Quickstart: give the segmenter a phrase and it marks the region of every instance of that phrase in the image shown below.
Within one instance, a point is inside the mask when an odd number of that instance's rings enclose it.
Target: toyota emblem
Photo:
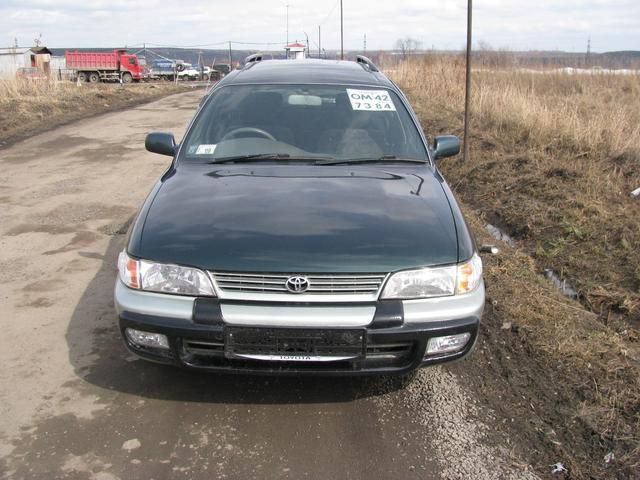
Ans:
[[[307,277],[301,276],[291,276],[286,280],[285,285],[288,291],[292,293],[304,293],[309,287],[309,281]]]

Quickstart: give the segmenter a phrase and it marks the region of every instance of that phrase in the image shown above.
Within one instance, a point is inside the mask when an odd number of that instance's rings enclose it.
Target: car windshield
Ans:
[[[265,155],[273,155],[272,159],[292,161],[300,160],[405,159],[428,161],[427,152],[415,124],[398,96],[388,89],[329,85],[237,85],[221,88],[213,93],[198,115],[184,142],[180,159],[189,162],[210,162],[220,159]]]

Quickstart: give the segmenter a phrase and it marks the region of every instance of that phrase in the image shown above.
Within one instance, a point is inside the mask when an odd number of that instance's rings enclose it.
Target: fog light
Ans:
[[[125,332],[127,339],[137,346],[163,349],[169,349],[169,344],[168,339],[165,335],[156,333],[147,332],[129,328],[126,328]]]
[[[463,349],[467,344],[471,336],[470,332],[440,337],[436,337],[429,339],[427,346],[426,356],[438,355],[439,354],[454,353]]]

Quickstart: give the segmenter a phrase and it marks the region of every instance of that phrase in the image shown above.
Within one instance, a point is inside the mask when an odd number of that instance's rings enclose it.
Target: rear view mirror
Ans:
[[[175,155],[176,145],[174,137],[171,133],[158,132],[154,132],[147,135],[145,141],[145,148],[150,152],[173,157]]]
[[[288,96],[288,105],[305,106],[322,106],[322,99],[320,96],[297,94],[292,94]]]
[[[439,136],[435,137],[433,149],[434,153],[434,158],[437,159],[448,157],[456,155],[460,152],[460,141],[458,137],[451,135],[446,135],[444,136]]]

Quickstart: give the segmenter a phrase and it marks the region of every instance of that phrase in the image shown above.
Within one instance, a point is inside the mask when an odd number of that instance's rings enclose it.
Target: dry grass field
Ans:
[[[151,100],[165,95],[184,90],[172,84],[139,84],[129,85],[124,88],[113,84],[90,85],[86,84],[79,86],[71,82],[52,82],[19,79],[8,81],[0,81],[0,145],[14,139],[23,138],[34,132],[46,129],[64,122],[106,111],[119,109],[137,103]]]
[[[622,313],[631,320],[640,320],[640,259],[636,254],[640,245],[639,201],[630,197],[630,192],[640,186],[640,76],[541,74],[499,70],[476,72],[473,86],[472,159],[467,166],[459,160],[443,162],[442,169],[456,191],[471,205],[484,211],[488,220],[499,225],[527,244],[542,267],[555,269],[576,286],[583,300],[606,319],[610,314]],[[464,70],[462,62],[428,58],[420,62],[401,64],[394,77],[411,96],[427,131],[431,134],[449,132],[460,133],[463,99]]]
[[[640,478],[640,303],[640,198],[632,198],[629,193],[640,186],[640,75],[572,75],[554,72],[526,72],[513,69],[474,71],[472,103],[471,158],[467,164],[460,158],[444,160],[440,166],[451,187],[472,215],[472,224],[481,237],[484,223],[489,222],[504,229],[517,240],[517,247],[488,262],[489,293],[496,306],[490,317],[512,325],[517,334],[507,341],[533,359],[531,365],[505,363],[502,375],[515,378],[530,368],[529,386],[538,385],[538,399],[548,407],[542,418],[553,432],[563,431],[570,444],[549,438],[547,444],[572,457],[572,478]],[[451,133],[461,135],[464,99],[464,60],[459,57],[425,56],[389,68],[391,76],[409,96],[428,135]],[[562,299],[542,278],[543,269],[553,269],[576,288],[581,304]],[[486,332],[487,338],[500,337],[496,344],[506,344],[499,325]],[[614,452],[615,462],[602,460],[608,451]],[[545,392],[544,381],[553,385]]]

